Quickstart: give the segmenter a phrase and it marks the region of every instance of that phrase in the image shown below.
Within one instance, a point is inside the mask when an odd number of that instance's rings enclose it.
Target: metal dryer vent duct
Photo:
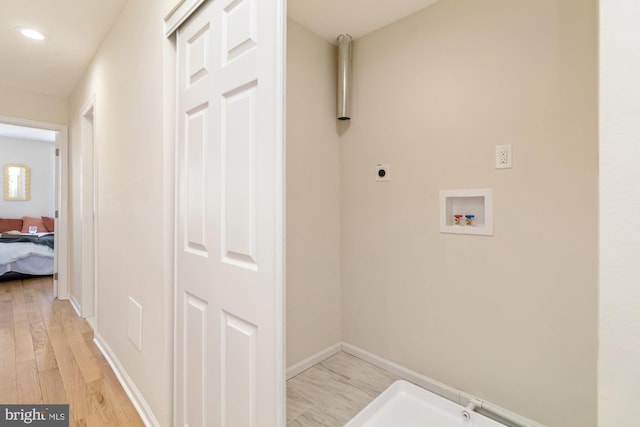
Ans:
[[[352,69],[352,37],[347,34],[341,34],[337,37],[338,47],[338,55],[337,102],[337,120],[350,120],[350,103],[351,91]]]

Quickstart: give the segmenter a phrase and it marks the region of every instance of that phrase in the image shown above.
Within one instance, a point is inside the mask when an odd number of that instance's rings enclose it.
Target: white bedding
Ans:
[[[0,276],[8,272],[13,272],[30,275],[52,275],[54,272],[54,262],[52,257],[45,257],[38,255],[33,255],[8,264],[0,264]]]
[[[27,242],[16,242],[7,244],[0,244],[0,275],[10,271],[26,274],[41,275],[53,274],[53,267],[54,253],[53,249],[46,246]]]
[[[37,255],[46,257],[49,256],[53,258],[54,250],[46,246],[28,242],[15,242],[17,243],[0,244],[0,264],[7,264],[33,255]]]

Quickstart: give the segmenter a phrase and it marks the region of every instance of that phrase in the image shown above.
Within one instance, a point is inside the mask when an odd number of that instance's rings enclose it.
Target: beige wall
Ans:
[[[596,286],[596,13],[594,1],[445,1],[356,42],[353,121],[340,142],[334,116],[333,46],[289,21],[287,149],[287,333],[289,366],[341,339],[550,426],[595,426]],[[172,91],[166,72],[172,51],[159,35],[167,6],[141,0],[129,2],[70,100],[72,175],[78,167],[79,108],[95,94],[98,154],[99,206],[99,333],[105,338],[163,425],[171,425],[170,268],[171,250],[171,189],[172,163],[163,98]],[[439,189],[493,187],[496,231],[493,237],[441,235],[438,231],[438,194]],[[127,300],[130,295],[144,306],[143,349],[139,353],[127,339]],[[502,171],[493,170],[493,146],[507,143],[514,144],[514,169]],[[376,185],[372,168],[379,162],[392,163],[392,182]],[[122,236],[140,236],[140,230],[155,230],[141,238],[126,238],[127,251],[122,250]]]
[[[162,425],[171,425],[172,401],[171,283],[172,247],[172,203],[173,151],[166,121],[173,123],[173,116],[166,117],[165,95],[173,90],[172,71],[166,66],[173,63],[171,45],[163,36],[163,18],[171,6],[172,0],[136,0],[127,3],[70,99],[71,202],[73,234],[79,233],[80,110],[88,99],[95,97],[94,124],[96,128],[98,243],[97,247],[98,315],[98,332],[109,345]],[[128,297],[137,301],[143,308],[142,335],[142,351],[138,351],[128,339]],[[80,249],[75,240],[73,260],[77,260],[77,253]],[[77,271],[71,275],[77,280],[79,275]]]
[[[67,99],[60,97],[38,93],[5,85],[0,83],[0,116],[6,116],[37,121],[66,125],[68,120],[68,112]]]
[[[596,426],[597,284],[597,9],[595,0],[482,0],[444,0],[431,7],[354,42],[354,96],[351,126],[341,141],[343,340],[551,427]],[[438,231],[440,189],[493,188],[495,234],[491,237],[443,234]],[[513,170],[494,170],[494,146],[513,144]],[[393,180],[387,183],[374,183],[375,163],[391,163]]]
[[[340,179],[339,140],[335,126],[335,47],[302,27],[294,21],[288,20],[287,68],[287,233],[286,241],[287,261],[287,365],[290,366],[336,343],[341,340],[340,287]]]

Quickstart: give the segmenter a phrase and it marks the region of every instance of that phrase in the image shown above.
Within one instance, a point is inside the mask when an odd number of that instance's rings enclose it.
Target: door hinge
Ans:
[[[54,216],[56,219],[59,218],[59,211],[57,210],[55,210]]]
[[[54,281],[55,280],[58,280],[58,274],[56,271],[53,276]]]
[[[60,149],[58,148],[56,148],[55,152],[55,156],[58,157],[60,156]]]

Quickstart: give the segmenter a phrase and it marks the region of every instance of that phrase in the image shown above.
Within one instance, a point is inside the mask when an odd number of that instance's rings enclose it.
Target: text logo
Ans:
[[[69,427],[69,405],[0,405],[0,427],[19,426],[58,427]]]

